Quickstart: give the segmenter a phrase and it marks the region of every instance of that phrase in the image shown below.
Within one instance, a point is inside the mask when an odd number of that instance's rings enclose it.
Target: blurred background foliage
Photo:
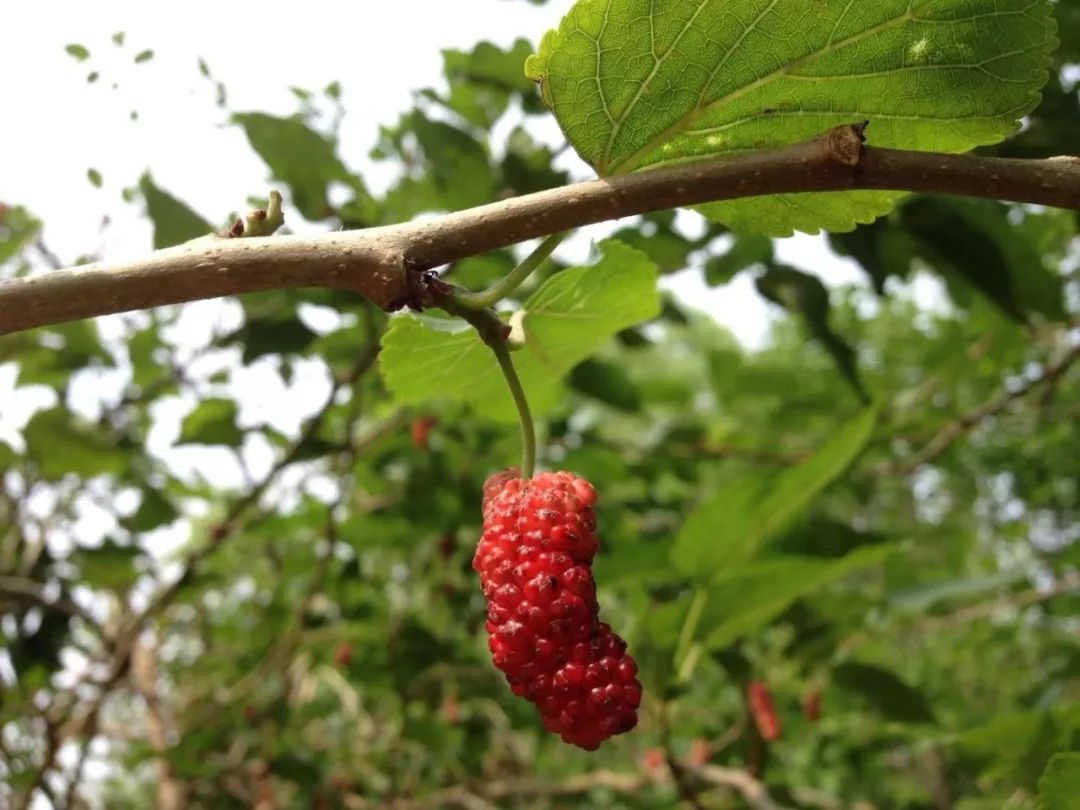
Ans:
[[[646,691],[640,728],[587,755],[544,733],[531,706],[513,697],[487,657],[480,592],[471,568],[483,478],[517,458],[517,431],[448,400],[406,409],[389,395],[378,373],[380,339],[389,318],[352,294],[314,289],[242,296],[243,323],[193,347],[177,336],[183,307],[48,328],[0,338],[0,361],[18,367],[18,386],[55,392],[10,445],[0,439],[0,805],[73,807],[723,807],[1036,808],[1068,806],[1080,740],[1080,377],[1077,373],[1079,290],[1075,213],[980,201],[911,196],[890,216],[829,241],[867,273],[869,288],[828,288],[811,267],[779,263],[768,238],[736,236],[688,217],[660,214],[621,224],[613,236],[647,255],[661,273],[696,272],[718,290],[745,273],[780,314],[766,347],[748,351],[710,317],[666,296],[657,319],[624,330],[568,373],[542,426],[546,465],[585,474],[600,490],[600,603],[641,664]],[[341,87],[297,92],[296,115],[231,114],[300,218],[328,228],[374,226],[550,187],[569,180],[531,128],[545,112],[521,65],[533,46],[523,39],[506,50],[487,43],[444,53],[444,82],[415,92],[415,107],[378,130],[373,156],[395,168],[397,180],[377,195],[336,154]],[[1062,48],[1042,104],[1018,136],[987,153],[1032,157],[1074,152],[1080,136],[1080,3],[1058,0]],[[244,417],[237,374],[267,361],[288,382],[298,363],[317,363],[332,379],[331,394],[294,436]],[[147,175],[127,194],[152,220],[157,248],[229,223],[220,212],[194,212]],[[173,443],[200,447],[211,465],[227,460],[244,471],[244,484],[226,492],[195,470],[178,470],[147,448],[165,405],[190,402]],[[9,199],[0,209],[0,276],[45,270],[52,259],[33,214]],[[502,250],[448,267],[447,278],[478,290],[513,267],[514,252]],[[752,680],[768,686],[782,730],[766,741],[744,699]],[[912,290],[921,278],[939,278],[947,295],[928,307]],[[122,395],[94,399],[93,379],[121,374]],[[563,269],[553,263],[522,294]]]

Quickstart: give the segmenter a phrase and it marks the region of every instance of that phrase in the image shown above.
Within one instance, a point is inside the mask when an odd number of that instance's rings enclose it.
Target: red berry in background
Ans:
[[[747,688],[747,700],[750,712],[760,736],[767,741],[773,741],[779,738],[781,733],[781,726],[770,691],[766,685],[759,681],[751,681]]]
[[[594,751],[605,739],[635,728],[642,690],[634,660],[626,652],[626,643],[599,619],[591,563],[597,550],[594,489],[587,481],[568,472],[541,473],[525,481],[511,469],[492,475],[484,485],[483,532],[473,560],[488,605],[486,626],[494,665],[503,672],[513,692],[537,705],[545,728],[572,744]]]
[[[811,690],[804,695],[802,706],[803,715],[808,722],[814,723],[819,720],[821,713],[821,694],[819,690]]]
[[[431,429],[438,421],[432,417],[418,417],[413,420],[410,429],[410,433],[411,441],[417,449],[424,450],[428,450],[429,434]]]
[[[651,748],[644,751],[641,758],[641,764],[643,769],[648,772],[655,773],[665,766],[665,758],[663,752],[658,748]]]
[[[443,719],[447,724],[454,725],[460,722],[460,710],[458,698],[455,694],[451,693],[444,696],[441,707]]]
[[[686,761],[687,765],[693,768],[699,768],[708,762],[711,755],[710,747],[707,741],[700,737],[692,739]]]
[[[351,645],[346,642],[342,642],[336,649],[333,660],[335,665],[340,668],[346,667],[349,663],[352,653]]]

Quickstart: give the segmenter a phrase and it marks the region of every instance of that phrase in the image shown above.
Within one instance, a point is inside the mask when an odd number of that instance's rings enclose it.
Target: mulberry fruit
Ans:
[[[763,682],[757,681],[751,681],[747,688],[747,702],[755,725],[762,739],[772,742],[779,738],[781,733],[781,723],[774,704],[771,692]]]
[[[521,479],[513,469],[493,474],[484,485],[483,532],[473,560],[487,604],[486,626],[493,663],[505,676],[513,692],[536,704],[545,727],[568,743],[593,751],[607,738],[634,728],[642,692],[634,659],[626,653],[626,642],[600,621],[591,564],[597,549],[594,489],[587,481],[568,472],[541,473],[528,480]]]

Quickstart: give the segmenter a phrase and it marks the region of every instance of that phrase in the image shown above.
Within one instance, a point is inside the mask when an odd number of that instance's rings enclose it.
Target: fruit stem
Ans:
[[[531,478],[534,472],[536,455],[536,438],[534,425],[528,401],[512,361],[507,341],[511,327],[502,321],[496,313],[490,309],[472,310],[463,304],[456,295],[440,305],[448,313],[462,318],[475,328],[483,342],[491,348],[508,386],[517,410],[521,427],[522,449],[521,478]]]
[[[518,412],[521,427],[522,447],[521,477],[525,479],[531,478],[534,472],[536,452],[536,442],[535,429],[528,402],[504,338],[491,346],[495,355],[509,388]]]
[[[463,292],[455,292],[455,298],[460,305],[470,310],[482,310],[493,306],[510,295],[527,279],[567,236],[568,231],[548,236],[519,264],[508,274],[486,290],[477,293]]]

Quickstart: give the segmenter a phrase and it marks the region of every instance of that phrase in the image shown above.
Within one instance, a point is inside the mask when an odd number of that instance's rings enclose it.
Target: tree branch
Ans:
[[[302,287],[323,287],[358,291],[385,310],[435,304],[448,290],[423,272],[455,260],[602,221],[708,202],[771,194],[860,189],[883,189],[984,197],[1080,210],[1080,158],[1022,160],[865,147],[862,124],[837,127],[814,139],[786,147],[659,168],[552,189],[417,222],[364,230],[317,235],[230,239],[206,237],[126,263],[99,263],[0,282],[0,335],[100,315],[254,291]]]
[[[1056,358],[1043,366],[1040,373],[1014,388],[1003,390],[981,405],[944,425],[924,446],[912,455],[895,463],[878,468],[875,473],[882,476],[910,475],[924,465],[932,463],[950,448],[952,444],[977,428],[986,420],[1007,410],[1012,403],[1023,398],[1035,389],[1042,387],[1052,390],[1080,357],[1080,344],[1069,346]]]

